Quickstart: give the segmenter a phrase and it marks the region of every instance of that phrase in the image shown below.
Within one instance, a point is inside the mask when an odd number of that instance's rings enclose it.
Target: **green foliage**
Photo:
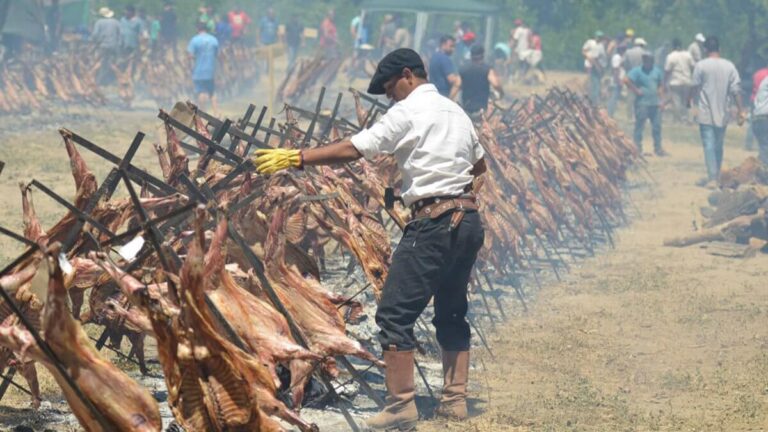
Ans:
[[[716,35],[720,38],[723,55],[745,68],[750,56],[756,52],[764,57],[768,52],[768,40],[763,32],[754,29],[764,29],[768,24],[768,3],[763,0],[741,0],[737,1],[721,0],[501,0],[497,3],[505,9],[497,40],[502,40],[508,36],[514,17],[521,17],[531,24],[542,36],[544,54],[547,67],[562,69],[577,69],[581,67],[581,44],[597,30],[601,30],[611,37],[623,32],[627,28],[635,28],[636,35],[645,38],[652,48],[677,37],[686,45],[692,41],[695,34]]]

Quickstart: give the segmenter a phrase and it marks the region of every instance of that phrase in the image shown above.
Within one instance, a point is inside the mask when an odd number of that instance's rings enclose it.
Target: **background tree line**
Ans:
[[[724,55],[734,61],[741,70],[748,71],[760,66],[768,59],[768,1],[764,0],[469,0],[494,3],[501,8],[495,41],[506,41],[515,18],[523,18],[542,35],[546,68],[576,70],[582,68],[581,44],[598,29],[612,37],[631,27],[653,47],[678,36],[687,47],[696,33],[713,34],[720,37]],[[337,15],[336,22],[342,44],[349,46],[348,25],[352,17],[360,11],[360,0],[286,0],[280,1],[254,0],[174,0],[182,34],[192,34],[199,7],[204,3],[214,6],[219,13],[224,13],[237,3],[249,13],[256,23],[269,6],[275,9],[281,22],[285,23],[291,14],[296,14],[306,27],[317,27],[329,8],[335,8]],[[106,0],[119,15],[126,4],[144,7],[150,13],[158,13],[162,8],[162,0]],[[452,32],[451,18],[445,17],[439,20],[445,32]],[[374,22],[372,28],[374,37],[379,24]]]

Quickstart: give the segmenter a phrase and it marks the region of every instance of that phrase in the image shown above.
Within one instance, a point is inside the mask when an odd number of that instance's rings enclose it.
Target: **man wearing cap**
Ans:
[[[601,80],[608,65],[607,56],[605,49],[605,36],[603,32],[599,30],[595,32],[595,37],[586,41],[582,48],[582,52],[585,59],[585,66],[589,79],[589,97],[593,104],[597,105],[601,103]]]
[[[619,45],[623,45],[627,50],[633,46],[635,37],[635,32],[633,28],[627,28],[624,33],[624,36],[621,41]]]
[[[484,233],[473,195],[468,194],[474,178],[485,172],[484,153],[470,119],[458,105],[439,94],[435,86],[429,83],[421,57],[412,49],[398,49],[386,56],[379,64],[367,91],[375,95],[384,94],[396,102],[376,124],[352,137],[331,145],[303,150],[274,149],[257,151],[255,163],[259,172],[269,174],[288,168],[351,162],[362,157],[371,160],[382,154],[393,155],[403,176],[402,197],[405,205],[411,208],[413,219],[407,226],[393,256],[376,315],[386,368],[387,400],[383,411],[365,421],[367,427],[374,430],[414,431],[418,416],[414,398],[414,323],[434,296],[434,321],[443,357],[444,385],[438,415],[458,419],[467,418],[466,389],[469,365],[470,330],[465,317],[467,310],[467,285],[477,254],[483,243]]]
[[[455,58],[457,58],[457,64],[461,67],[467,64],[471,61],[471,48],[475,45],[476,39],[476,35],[471,29],[467,29],[463,35],[462,40],[457,43],[456,53]]]
[[[440,94],[454,100],[457,98],[461,85],[461,79],[451,58],[455,49],[456,43],[453,37],[449,35],[445,35],[440,38],[440,43],[439,48],[432,56],[429,63],[429,72],[430,82],[434,84]]]
[[[634,68],[642,66],[643,63],[642,58],[643,54],[646,52],[647,42],[642,38],[636,38],[634,41],[633,46],[627,50],[624,56],[624,60],[625,70],[628,72]]]
[[[488,108],[489,101],[492,88],[503,95],[503,89],[500,81],[493,68],[484,61],[484,57],[485,51],[483,46],[479,45],[474,45],[471,49],[471,62],[460,69],[460,73],[462,84],[462,105],[464,109],[471,118],[477,118],[482,112]]]
[[[693,41],[688,48],[688,50],[696,63],[702,60],[703,56],[703,51],[702,47],[706,39],[702,33],[699,33],[695,35],[694,41]]]
[[[101,18],[96,21],[90,39],[97,47],[101,60],[101,66],[97,80],[102,85],[111,83],[114,79],[114,73],[111,67],[119,53],[121,42],[121,37],[120,22],[114,18],[114,12],[107,7],[101,7],[98,12]]]
[[[649,52],[645,52],[642,57],[643,65],[630,70],[624,80],[630,91],[636,95],[634,108],[635,114],[634,141],[640,152],[642,152],[642,141],[644,125],[647,120],[651,122],[654,145],[654,151],[657,156],[667,156],[666,152],[662,149],[661,140],[661,114],[664,84],[664,74],[658,67],[654,66],[654,55]]]
[[[624,55],[624,64],[625,72],[627,73],[634,68],[642,66],[642,58],[643,54],[646,50],[647,42],[642,38],[639,37],[634,39],[632,47],[628,48]],[[634,117],[635,95],[632,91],[628,93],[627,108],[628,117],[630,118]]]

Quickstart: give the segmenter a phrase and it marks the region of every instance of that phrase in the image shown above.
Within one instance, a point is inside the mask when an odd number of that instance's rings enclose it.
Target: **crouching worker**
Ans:
[[[368,429],[409,431],[415,429],[418,416],[415,400],[414,371],[414,351],[416,347],[413,329],[417,319],[434,296],[435,317],[433,321],[443,354],[444,385],[438,415],[458,419],[467,418],[466,392],[469,364],[470,329],[465,317],[468,309],[467,286],[478,253],[484,241],[484,233],[474,196],[469,191],[474,178],[485,172],[484,153],[470,119],[456,103],[438,93],[434,85],[428,82],[423,61],[412,49],[397,49],[381,60],[370,83],[368,94],[385,95],[396,102],[380,120],[370,128],[338,143],[306,150],[275,149],[258,151],[255,161],[258,171],[267,174],[290,168],[351,162],[362,157],[372,161],[379,154],[393,155],[402,174],[402,199],[413,215],[393,256],[376,315],[386,368],[387,406],[378,414],[366,420]]]

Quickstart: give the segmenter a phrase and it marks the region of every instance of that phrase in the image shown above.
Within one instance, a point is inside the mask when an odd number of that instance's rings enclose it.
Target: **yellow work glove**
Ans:
[[[302,159],[300,150],[279,149],[260,149],[255,151],[256,157],[252,160],[256,166],[257,171],[262,174],[273,174],[280,171],[291,168],[302,168]]]

